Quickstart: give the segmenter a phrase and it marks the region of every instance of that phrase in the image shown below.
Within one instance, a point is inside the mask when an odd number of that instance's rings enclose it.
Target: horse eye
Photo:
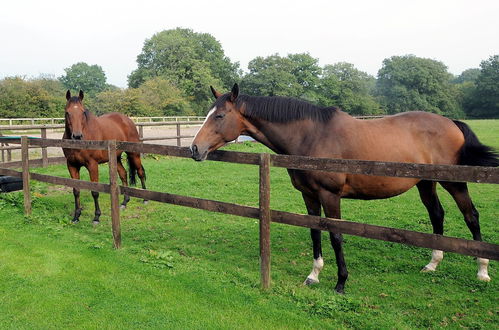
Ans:
[[[225,114],[221,113],[223,114],[219,114],[215,115],[215,119],[221,119],[225,117]]]

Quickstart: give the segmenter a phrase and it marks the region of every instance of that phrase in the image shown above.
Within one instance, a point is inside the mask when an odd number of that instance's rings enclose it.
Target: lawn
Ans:
[[[102,224],[92,227],[93,205],[90,192],[82,192],[83,213],[79,225],[70,224],[73,202],[71,189],[33,181],[33,216],[23,217],[23,198],[20,192],[0,195],[0,328],[203,328],[364,328],[497,328],[499,324],[497,262],[490,261],[491,283],[476,281],[476,260],[448,252],[436,273],[419,273],[420,269],[429,261],[431,250],[345,235],[345,256],[350,275],[344,295],[335,294],[336,270],[333,253],[325,233],[323,239],[325,265],[319,285],[304,288],[301,284],[312,268],[311,243],[307,229],[277,224],[272,224],[272,289],[266,292],[259,289],[258,226],[256,220],[152,202],[144,206],[139,199],[133,199],[122,215],[122,250],[113,250],[108,195],[101,194]],[[149,156],[144,160],[149,189],[254,206],[258,206],[258,167],[217,162],[197,163],[189,159]],[[342,201],[342,214],[344,219],[431,233],[431,225],[415,189],[392,199],[374,201]],[[498,244],[499,190],[498,185],[470,184],[470,193],[481,216],[483,240]],[[294,190],[284,169],[271,168],[271,205],[274,209],[304,213],[305,208],[298,192]],[[438,189],[446,214],[446,235],[467,238],[471,236],[456,206],[448,194]],[[468,121],[482,141],[499,149],[499,121]],[[229,145],[226,149],[258,152],[267,151],[260,144]],[[65,166],[53,166],[36,172],[68,177]],[[107,165],[101,167],[101,181],[107,181]]]

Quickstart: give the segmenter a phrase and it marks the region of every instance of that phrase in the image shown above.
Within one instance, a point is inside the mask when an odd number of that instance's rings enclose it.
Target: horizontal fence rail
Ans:
[[[64,123],[65,119],[64,117],[57,117],[53,118],[0,118],[0,125],[9,125],[11,126],[16,125],[19,123],[29,123],[33,125],[37,123],[49,123],[53,124],[60,123]],[[130,117],[135,123],[141,122],[174,121],[203,121],[205,117],[203,116],[158,116],[154,117]]]
[[[126,194],[133,197],[244,217],[260,219],[261,261],[262,287],[267,288],[270,284],[270,248],[267,241],[270,229],[264,222],[267,218],[273,222],[346,234],[463,254],[491,259],[499,261],[499,245],[495,244],[438,235],[335,219],[270,210],[266,201],[270,187],[267,185],[270,166],[307,171],[328,171],[363,175],[386,176],[442,181],[473,182],[499,184],[499,168],[478,167],[449,165],[435,165],[317,158],[298,156],[274,155],[226,151],[218,151],[209,154],[208,160],[219,161],[260,166],[260,207],[254,207],[192,197],[121,186],[116,185],[117,174],[110,170],[111,184],[96,183],[28,172],[29,167],[38,165],[40,160],[28,160],[27,153],[23,153],[23,161],[0,164],[0,174],[21,177],[53,184],[114,194],[115,198],[117,193]],[[106,150],[110,153],[126,151],[155,154],[178,157],[191,157],[189,148],[170,146],[116,141],[81,141],[50,139],[28,139],[24,137],[20,139],[11,139],[10,143],[21,143],[26,152],[29,146]],[[119,205],[115,202],[112,211],[113,235],[115,239],[115,247],[120,247],[119,211],[114,211]],[[48,163],[59,163],[65,160],[60,157]],[[14,171],[10,168],[22,166],[23,172]],[[27,207],[25,212],[31,211]]]

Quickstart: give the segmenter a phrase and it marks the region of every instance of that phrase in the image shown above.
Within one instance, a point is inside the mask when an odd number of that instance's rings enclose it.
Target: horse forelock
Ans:
[[[333,107],[320,107],[305,101],[288,97],[274,96],[266,97],[243,95],[239,95],[235,101],[235,108],[244,110],[240,112],[245,116],[249,118],[260,119],[271,122],[285,123],[294,121],[307,119],[319,122],[328,122],[334,115],[339,108]],[[227,93],[217,99],[213,106],[220,107],[230,100],[230,93]]]
[[[79,97],[77,96],[73,96],[68,100],[68,104],[79,103],[81,104],[82,103]]]

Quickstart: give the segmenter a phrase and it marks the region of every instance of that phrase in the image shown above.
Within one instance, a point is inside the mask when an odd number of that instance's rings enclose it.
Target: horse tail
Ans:
[[[458,128],[462,131],[465,141],[460,151],[458,164],[461,165],[481,166],[494,167],[499,167],[499,154],[492,148],[481,143],[476,135],[467,124],[463,123],[464,122],[454,120],[454,122]]]
[[[135,186],[136,184],[136,177],[138,169],[133,158],[133,157],[132,153],[127,153],[127,159],[129,170],[129,177],[130,185]]]

